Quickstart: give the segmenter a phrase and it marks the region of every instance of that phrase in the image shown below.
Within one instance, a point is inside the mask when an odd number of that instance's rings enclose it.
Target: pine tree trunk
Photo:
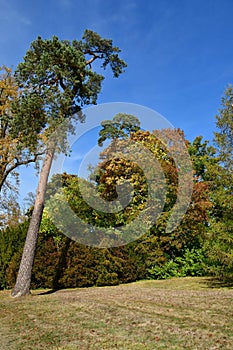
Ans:
[[[37,240],[39,230],[43,212],[45,197],[46,188],[54,154],[54,150],[51,149],[46,152],[41,171],[36,196],[34,207],[27,234],[22,257],[17,277],[16,283],[11,294],[13,297],[17,297],[24,296],[30,294],[30,289],[32,270],[36,250]]]

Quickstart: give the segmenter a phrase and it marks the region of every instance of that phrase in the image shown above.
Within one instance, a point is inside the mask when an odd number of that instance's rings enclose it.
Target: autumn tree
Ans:
[[[12,139],[9,134],[9,130],[11,118],[11,104],[14,99],[17,98],[18,93],[18,89],[13,77],[9,68],[5,67],[0,67],[1,71],[3,72],[0,77],[0,140],[0,193],[1,193],[4,183],[6,188],[7,186],[6,180],[8,176],[15,169],[15,165],[16,163],[15,158],[17,155],[17,139]]]
[[[141,144],[148,149],[159,162],[162,168],[166,182],[166,196],[163,209],[159,217],[148,232],[144,232],[144,236],[135,244],[135,248],[140,256],[143,250],[148,257],[147,264],[150,259],[152,265],[159,256],[166,257],[182,256],[186,249],[201,248],[204,239],[205,227],[208,221],[208,211],[211,205],[210,200],[208,184],[200,178],[205,174],[204,164],[215,164],[211,154],[215,151],[212,147],[208,147],[208,155],[205,155],[206,144],[201,145],[201,139],[197,139],[192,148],[189,141],[185,139],[184,133],[180,130],[162,129],[151,132],[139,130],[130,134],[131,140]],[[151,169],[151,175],[148,179],[136,164],[126,159],[122,159],[106,160],[108,155],[115,146],[113,140],[109,147],[103,151],[99,174],[97,178],[99,190],[106,200],[112,200],[117,198],[116,187],[117,181],[122,181],[122,178],[127,178],[133,184],[133,191],[130,204],[126,207],[124,211],[115,215],[115,223],[124,225],[134,219],[140,211],[144,209],[148,193],[148,185],[153,177],[156,168]],[[167,232],[167,227],[179,195],[179,188],[183,186],[190,186],[189,190],[190,200],[178,226],[171,232]],[[185,147],[189,150],[191,159],[193,160],[193,167],[190,169],[187,164],[187,155],[183,157]],[[181,169],[187,167],[189,173],[187,178],[185,172],[181,183],[180,175]],[[157,182],[157,190],[161,185],[161,191],[165,184]],[[157,191],[158,200],[161,200],[161,192]],[[122,146],[124,149],[124,140],[121,140]],[[143,156],[138,153],[138,159]],[[181,203],[183,198],[181,193],[180,199]],[[152,250],[156,257],[154,261]],[[166,140],[169,142],[162,142]]]
[[[18,118],[24,115],[24,124],[31,126],[30,133],[22,135],[26,139],[34,133],[36,143],[39,134],[44,142],[45,154],[37,190],[36,198],[20,267],[15,287],[12,292],[13,297],[29,294],[31,274],[36,248],[37,236],[42,216],[46,186],[55,150],[65,151],[65,138],[61,140],[51,140],[51,134],[69,117],[74,116],[84,122],[81,110],[85,105],[96,104],[104,76],[96,72],[93,67],[95,61],[100,61],[104,70],[108,65],[112,70],[114,77],[118,77],[123,71],[126,66],[125,62],[119,58],[119,48],[113,46],[112,40],[103,39],[96,33],[86,29],[81,41],[75,40],[71,42],[67,40],[59,40],[56,36],[49,40],[43,40],[40,36],[32,43],[24,58],[24,62],[20,63],[16,70],[16,81],[25,90],[16,106]],[[67,123],[68,128],[64,131],[68,132],[71,124]],[[31,111],[30,105],[37,107]]]
[[[180,168],[186,164],[177,164],[171,154],[182,152],[176,142],[172,143],[178,133],[187,148],[191,147],[190,143],[185,139],[184,134],[181,130],[156,130],[151,133],[147,131],[139,130],[131,132],[121,128],[122,124],[114,124],[115,118],[111,121],[103,122],[100,142],[110,139],[110,144],[102,151],[99,165],[91,175],[92,184],[88,185],[87,180],[81,179],[76,176],[64,175],[63,179],[65,184],[64,192],[66,199],[74,213],[84,222],[89,224],[92,242],[95,231],[98,235],[98,228],[104,228],[105,237],[99,236],[107,245],[115,234],[113,244],[122,244],[118,237],[122,237],[122,232],[127,235],[128,231],[121,231],[125,226],[129,225],[146,209],[144,220],[148,220],[151,229],[146,228],[144,221],[139,223],[140,230],[132,224],[129,234],[123,244],[131,242],[127,247],[129,254],[135,254],[144,270],[144,279],[146,275],[146,270],[175,257],[181,257],[190,250],[194,249],[201,250],[206,226],[208,219],[208,211],[210,204],[209,192],[207,183],[199,177],[203,173],[204,155],[201,142],[196,141],[192,148],[192,160],[200,154],[199,163],[197,160],[192,173],[193,184],[189,205],[179,225],[171,232],[166,231],[168,222],[177,200],[179,181],[178,167]],[[135,162],[130,159],[127,149],[129,143],[141,145],[149,150],[151,158],[156,158],[160,164],[165,178],[165,183],[156,178],[156,189],[154,193],[157,201],[153,203],[153,209],[162,202],[162,194],[165,187],[166,195],[161,214],[157,220],[151,221],[150,208],[146,207],[148,199],[148,189],[157,169],[153,167],[150,159],[146,160],[148,167],[146,175],[139,165],[142,157],[141,148],[135,149]],[[84,183],[87,192],[91,196],[96,189],[99,195],[105,202],[111,204],[120,197],[116,187],[123,181],[128,181],[131,185],[128,192],[121,193],[121,200],[128,199],[124,208],[116,212],[99,210],[89,205],[82,197],[80,190],[80,184]],[[122,151],[122,157],[112,157],[117,149]],[[169,139],[170,151],[164,142],[165,136]],[[82,236],[88,237],[88,232],[84,231]],[[205,142],[203,148],[205,149]]]
[[[24,125],[24,120],[23,115],[19,116],[14,114],[13,107],[19,97],[19,88],[15,78],[10,69],[4,66],[0,68],[2,73],[0,76],[0,192],[2,191],[4,184],[6,188],[10,184],[7,181],[10,175],[17,180],[17,175],[16,171],[19,166],[28,164],[36,161],[36,156],[31,147],[29,141],[26,145],[25,140],[22,136],[23,129],[30,133],[26,123]]]
[[[0,70],[2,73],[0,76],[0,227],[4,227],[8,224],[16,224],[20,216],[20,210],[17,199],[19,180],[17,171],[19,167],[36,161],[39,155],[38,151],[29,142],[25,144],[25,140],[21,136],[23,130],[27,129],[27,125],[23,125],[23,114],[21,119],[13,112],[14,105],[19,97],[19,88],[11,69],[7,67],[3,66]],[[15,117],[17,120],[17,131],[15,128]]]

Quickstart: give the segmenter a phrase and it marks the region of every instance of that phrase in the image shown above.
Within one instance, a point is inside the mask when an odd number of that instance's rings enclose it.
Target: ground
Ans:
[[[210,279],[202,278],[181,278],[162,281],[144,281],[118,286],[60,290],[53,293],[43,290],[32,291],[32,295],[22,298],[11,299],[10,291],[0,291],[0,350],[36,350],[43,349],[69,350],[73,349],[84,350],[120,349],[125,350],[189,349],[211,350],[216,349],[232,350],[233,338],[233,289],[215,285]]]

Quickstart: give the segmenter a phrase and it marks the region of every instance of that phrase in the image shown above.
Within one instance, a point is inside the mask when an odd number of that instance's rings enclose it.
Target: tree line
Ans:
[[[233,225],[232,218],[233,198],[232,194],[233,130],[233,91],[230,86],[226,89],[216,121],[217,132],[213,134],[213,143],[197,136],[193,142],[186,140],[183,130],[155,130],[151,132],[142,130],[136,116],[120,114],[113,117],[113,121],[103,121],[98,141],[101,146],[106,139],[110,140],[109,146],[102,151],[97,173],[91,173],[91,184],[71,174],[56,175],[47,186],[47,196],[52,197],[58,181],[62,183],[63,192],[69,205],[76,214],[90,225],[107,228],[110,238],[112,233],[119,236],[120,228],[135,219],[144,208],[148,197],[148,183],[143,172],[134,162],[124,159],[108,159],[114,146],[124,151],[128,139],[149,149],[159,162],[164,174],[167,191],[162,212],[157,221],[137,239],[123,246],[108,248],[87,247],[66,237],[54,224],[44,208],[47,182],[54,154],[67,151],[66,138],[50,138],[58,126],[65,125],[65,135],[72,131],[72,118],[84,123],[83,106],[96,103],[104,76],[98,73],[99,66],[94,64],[100,60],[103,69],[109,66],[116,78],[126,69],[126,64],[119,56],[120,48],[113,46],[112,40],[102,38],[96,33],[86,30],[81,40],[67,41],[54,37],[48,41],[38,37],[31,45],[24,58],[13,73],[9,68],[3,66],[0,82],[0,184],[2,228],[0,232],[0,288],[13,288],[12,296],[22,296],[30,293],[30,286],[56,288],[124,283],[144,278],[164,278],[175,276],[215,275],[224,278],[231,279],[233,275]],[[177,134],[186,146],[193,165],[193,188],[191,202],[179,226],[169,233],[165,229],[177,197],[179,183],[177,167],[168,149],[161,141],[161,132],[172,142]],[[18,167],[32,163],[37,167],[43,157],[35,201],[23,222],[18,222],[20,210],[17,203]],[[117,199],[116,185],[120,183],[123,177],[132,185],[131,200],[124,210],[114,213],[103,213],[94,209],[84,201],[79,189],[80,184],[97,191],[100,197],[109,203]],[[157,184],[156,192],[159,197],[163,187]]]

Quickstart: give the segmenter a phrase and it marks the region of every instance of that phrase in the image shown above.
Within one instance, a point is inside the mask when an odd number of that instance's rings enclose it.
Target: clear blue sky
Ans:
[[[196,135],[203,135],[205,139],[211,139],[215,124],[215,116],[220,106],[220,100],[227,85],[232,82],[233,64],[233,2],[229,0],[110,0],[42,0],[38,1],[20,0],[0,0],[0,65],[4,64],[15,68],[22,59],[31,42],[39,35],[43,38],[49,38],[53,35],[57,35],[61,39],[80,39],[84,30],[89,29],[96,31],[103,37],[112,38],[115,45],[119,46],[122,51],[121,57],[129,64],[126,72],[117,79],[113,79],[108,72],[99,99],[99,103],[112,102],[129,102],[143,105],[157,111],[167,118],[174,126],[183,129],[188,139],[192,140]]]

